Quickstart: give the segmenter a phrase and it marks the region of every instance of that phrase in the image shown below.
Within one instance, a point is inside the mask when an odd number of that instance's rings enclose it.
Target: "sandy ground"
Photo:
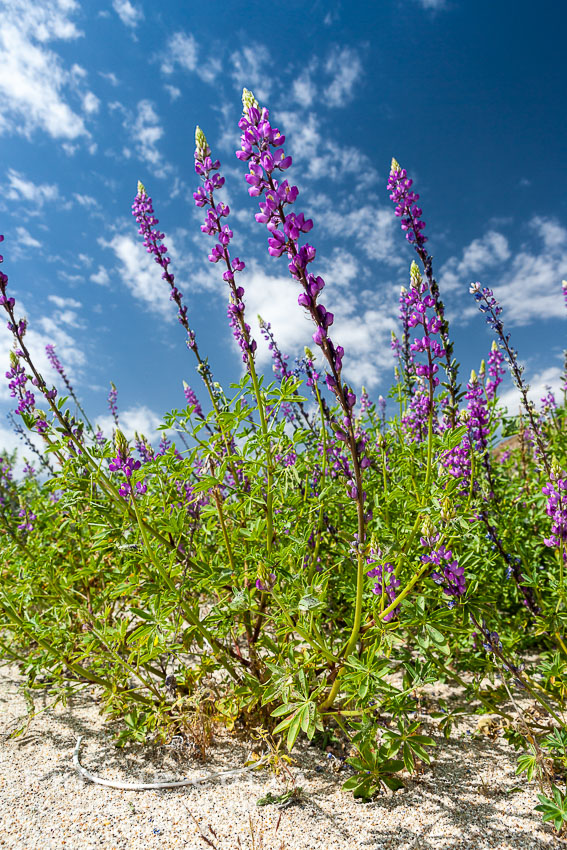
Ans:
[[[8,737],[27,712],[16,667],[4,667],[0,669],[0,847],[28,850],[75,849],[133,850],[213,848],[222,850],[352,850],[363,847],[378,850],[506,849],[510,850],[566,847],[534,811],[537,787],[515,775],[515,756],[506,742],[458,729],[448,741],[429,729],[439,744],[434,761],[419,778],[409,779],[405,788],[364,805],[340,789],[350,770],[315,747],[300,746],[295,753],[294,780],[304,790],[300,800],[281,810],[275,805],[259,807],[256,802],[269,791],[281,795],[284,783],[264,769],[178,790],[158,791],[127,791],[105,788],[86,781],[76,773],[72,759],[77,736],[85,736],[80,760],[87,769],[106,778],[136,783],[196,777],[244,765],[251,746],[223,733],[210,748],[204,764],[186,746],[114,748],[108,726],[100,715],[95,690],[85,690],[63,705],[41,711],[20,738]],[[41,692],[35,698],[35,711],[50,703]]]

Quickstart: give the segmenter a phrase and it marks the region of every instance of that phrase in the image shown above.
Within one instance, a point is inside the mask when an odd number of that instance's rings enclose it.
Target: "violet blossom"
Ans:
[[[283,146],[286,138],[269,122],[269,110],[260,108],[251,91],[243,89],[243,114],[238,124],[242,132],[240,149],[236,153],[237,158],[248,163],[249,169],[246,179],[251,197],[264,197],[259,203],[260,212],[256,214],[256,220],[268,228],[268,254],[279,258],[285,253],[289,261],[288,268],[292,277],[300,283],[302,291],[298,297],[298,304],[308,312],[317,327],[312,338],[322,350],[330,367],[330,373],[326,377],[327,387],[335,396],[342,410],[343,418],[336,431],[337,437],[350,445],[356,464],[354,476],[347,481],[347,492],[350,498],[364,502],[366,494],[362,492],[360,470],[370,463],[362,454],[362,444],[354,438],[353,413],[356,397],[351,388],[341,382],[343,346],[335,346],[329,335],[329,329],[333,324],[335,316],[317,301],[326,284],[323,278],[307,270],[316,257],[316,249],[310,244],[299,245],[301,236],[311,231],[314,223],[302,213],[291,212],[288,208],[296,202],[299,193],[298,188],[279,176],[292,165],[292,157],[286,156]]]
[[[245,308],[243,287],[236,285],[235,276],[245,268],[245,263],[237,257],[231,258],[229,247],[234,233],[224,221],[230,213],[230,208],[224,203],[215,201],[214,193],[224,185],[225,178],[215,173],[220,167],[219,160],[212,160],[206,136],[198,126],[195,133],[195,172],[201,177],[203,184],[193,195],[197,207],[208,207],[204,223],[200,229],[205,233],[215,237],[217,241],[208,257],[210,262],[215,263],[222,261],[226,267],[222,277],[229,285],[231,296],[227,309],[229,324],[242,353],[242,360],[247,365],[253,359],[257,344],[250,334],[251,329],[244,319]]]

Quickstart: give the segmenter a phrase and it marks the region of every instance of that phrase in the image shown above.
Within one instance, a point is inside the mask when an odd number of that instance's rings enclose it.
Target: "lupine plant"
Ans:
[[[267,229],[267,255],[287,266],[300,310],[312,321],[311,349],[293,364],[278,345],[268,317],[259,319],[259,331],[272,351],[273,375],[265,377],[257,366],[257,345],[245,302],[246,266],[230,225],[230,209],[222,199],[224,177],[202,129],[195,130],[195,204],[203,213],[203,252],[226,282],[228,320],[244,371],[232,397],[226,394],[200,350],[149,193],[139,182],[132,209],[144,246],[156,263],[156,286],[167,286],[205,394],[183,382],[184,406],[163,417],[176,442],[164,436],[157,450],[142,433],[129,442],[121,430],[116,386],[107,397],[115,428],[107,435],[91,425],[52,345],[46,354],[62,386],[50,385],[39,372],[26,345],[27,322],[19,316],[7,275],[0,272],[0,300],[14,344],[5,374],[14,404],[13,423],[39,457],[43,470],[16,478],[13,455],[0,456],[0,652],[22,666],[30,693],[41,678],[58,698],[89,683],[100,687],[105,712],[122,722],[118,744],[189,734],[205,722],[262,729],[292,750],[300,738],[319,740],[332,733],[349,742],[351,775],[344,786],[363,800],[399,785],[432,757],[436,741],[414,718],[430,684],[440,680],[458,688],[460,704],[439,703],[430,718],[446,736],[464,714],[489,713],[503,717],[511,744],[520,749],[519,770],[540,781],[540,810],[561,832],[567,822],[564,700],[567,693],[567,421],[564,408],[549,391],[536,409],[494,292],[475,282],[470,291],[496,337],[486,357],[461,388],[450,329],[428,251],[422,212],[406,171],[393,159],[386,187],[414,257],[400,295],[400,334],[393,337],[395,414],[386,419],[387,402],[349,384],[342,372],[350,354],[335,336],[333,311],[321,301],[325,286],[309,236],[314,223],[296,208],[299,196],[283,135],[249,90],[244,89],[238,157],[249,194],[258,200],[257,223]],[[523,401],[519,415],[508,415],[497,398],[506,363]]]

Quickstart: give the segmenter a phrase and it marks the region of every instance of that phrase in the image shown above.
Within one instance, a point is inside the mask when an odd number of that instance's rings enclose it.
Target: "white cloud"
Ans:
[[[116,234],[108,245],[114,252],[120,264],[119,275],[134,297],[150,310],[158,314],[166,321],[173,321],[175,317],[175,306],[169,299],[169,285],[161,279],[162,270],[155,262],[153,256],[148,254],[141,243],[133,237],[121,234]],[[100,244],[105,248],[107,243],[103,240]],[[169,246],[172,247],[170,239]]]
[[[123,24],[134,29],[144,17],[142,10],[135,6],[128,0],[113,0],[113,8],[120,18]]]
[[[416,0],[424,9],[438,10],[446,7],[446,0]]]
[[[91,196],[78,193],[74,193],[73,196],[76,201],[82,206],[87,209],[95,210],[99,208],[99,202],[95,198]]]
[[[188,72],[194,72],[205,82],[212,83],[223,69],[219,58],[210,56],[204,61],[199,59],[199,46],[193,35],[179,31],[170,35],[165,51],[165,57],[162,62],[161,67],[162,72],[169,75],[173,73],[176,67]],[[179,91],[175,87],[171,87],[175,91]]]
[[[182,32],[177,32],[172,34],[168,42],[161,68],[162,72],[170,75],[174,70],[176,65],[187,71],[195,71],[198,59],[198,46],[196,41],[192,34],[188,35]]]
[[[163,157],[156,145],[164,134],[159,118],[151,101],[142,99],[137,105],[137,112],[133,124],[130,128],[132,137],[138,157],[152,167],[152,174],[158,177],[164,177],[171,170],[171,166],[164,162]],[[128,119],[125,123],[125,128],[129,127]]]
[[[41,248],[42,244],[29,233],[26,228],[19,226],[21,227],[16,227],[16,239],[19,246],[22,247]]]
[[[349,182],[349,197],[352,196],[354,178],[356,190],[366,189],[378,183],[380,178],[375,168],[366,154],[357,148],[337,143],[333,138],[330,132],[326,132],[314,115],[310,114],[307,118],[298,112],[285,111],[278,114],[278,121],[281,120],[280,128],[289,140],[285,147],[293,155],[294,163],[304,167],[306,177],[312,179],[324,178],[334,183],[346,180]]]
[[[105,72],[99,71],[98,73],[102,78],[107,80],[113,87],[119,86],[119,80],[117,76],[112,72]]]
[[[121,411],[120,406],[120,394],[118,400],[118,416],[120,429],[129,440],[133,439],[136,432],[145,436],[152,442],[158,440],[164,432],[157,432],[158,426],[163,422],[156,412],[143,405],[134,406]],[[94,420],[108,438],[116,428],[114,420],[111,415],[105,413]]]
[[[76,113],[66,100],[66,89],[75,90],[81,84],[80,75],[73,70],[66,70],[60,56],[46,46],[49,41],[78,39],[82,34],[70,18],[80,8],[76,0],[44,0],[41,4],[30,0],[11,0],[10,4],[4,4],[0,21],[0,48],[2,55],[0,66],[0,132],[10,132],[30,137],[36,130],[42,130],[55,139],[72,140],[89,135],[82,118]]]
[[[332,204],[329,198],[321,196],[317,202],[317,225],[323,227],[334,239],[354,240],[358,252],[366,255],[369,259],[381,261],[398,268],[403,262],[399,254],[398,221],[390,208],[368,203],[363,203],[353,209],[350,201]]]
[[[99,111],[100,105],[100,100],[90,90],[83,95],[83,110],[89,114],[93,114]]]
[[[334,77],[324,93],[327,105],[334,107],[344,107],[354,96],[354,87],[362,76],[363,66],[357,51],[345,46],[342,50],[334,50],[326,61],[325,68],[327,73]]]
[[[293,99],[303,107],[308,108],[312,105],[317,93],[317,88],[309,69],[305,69],[300,76],[294,79],[292,87],[292,93]]]
[[[89,279],[94,283],[102,286],[106,286],[110,283],[110,278],[108,272],[103,266],[99,266],[97,272],[91,275]]]
[[[22,200],[31,202],[38,207],[42,207],[45,202],[51,202],[59,199],[59,191],[57,185],[53,184],[37,184],[27,178],[19,172],[11,169],[7,173],[9,184],[5,192],[5,197],[10,200]]]
[[[491,288],[504,309],[503,318],[505,323],[520,325],[527,324],[538,319],[565,318],[565,310],[562,293],[561,282],[567,275],[567,229],[555,220],[535,217],[529,222],[528,229],[532,237],[518,249],[511,252],[506,238],[493,230],[480,239],[474,240],[463,252],[462,258],[453,257],[442,267],[440,279],[441,290],[458,289],[465,295],[471,281],[478,279],[485,286]],[[468,308],[461,316],[464,320],[472,313]]]
[[[71,379],[79,377],[83,366],[86,364],[86,357],[78,342],[67,329],[73,325],[67,320],[70,316],[63,316],[59,306],[52,314],[36,317],[32,311],[27,310],[22,299],[17,300],[17,316],[25,315],[30,319],[26,338],[26,344],[36,367],[48,384],[53,380],[53,371],[45,352],[45,344],[55,344],[59,357]],[[0,370],[4,373],[9,365],[9,352],[12,346],[12,337],[9,333],[0,334]],[[15,399],[10,398],[10,391],[6,381],[0,381],[0,399],[8,401],[12,410],[16,405]],[[39,397],[35,397],[39,405]]]
[[[334,314],[335,320],[330,330],[330,335],[334,342],[345,347],[344,376],[358,388],[364,383],[369,389],[379,384],[383,369],[392,369],[390,346],[390,330],[396,326],[397,304],[394,299],[388,305],[378,293],[364,293],[360,296],[354,296],[348,284],[358,276],[359,268],[356,259],[351,255],[337,255],[321,272],[328,284],[319,300]],[[289,354],[288,364],[292,367],[294,357],[302,357],[305,344],[317,353],[318,364],[322,366],[322,355],[312,339],[315,327],[309,315],[296,303],[301,287],[289,276],[270,276],[254,263],[248,267],[245,283],[246,291],[246,316],[258,345],[258,361],[261,366],[269,364],[271,355],[254,319],[257,314],[272,325],[272,331],[282,354]]]
[[[562,381],[561,379],[562,371],[559,367],[551,366],[536,374],[531,381],[527,375],[526,379],[530,386],[528,394],[529,399],[534,403],[538,410],[541,406],[541,399],[547,394],[547,387],[551,387],[558,402],[562,397]],[[514,386],[501,395],[500,401],[508,410],[510,414],[515,415],[519,412],[520,404],[521,400],[519,390]]]
[[[164,87],[168,93],[172,102],[178,99],[181,95],[181,90],[175,86],[167,84]]]
[[[243,87],[251,89],[261,106],[267,105],[271,92],[271,75],[267,70],[272,66],[272,57],[267,47],[256,43],[248,46],[231,54],[231,60],[233,68],[232,75],[236,88],[241,92]]]
[[[448,291],[463,288],[463,281],[476,279],[486,271],[509,259],[511,253],[507,238],[497,231],[490,230],[483,237],[473,240],[464,250],[460,260],[455,257],[450,258],[440,270],[440,285],[443,291]]]

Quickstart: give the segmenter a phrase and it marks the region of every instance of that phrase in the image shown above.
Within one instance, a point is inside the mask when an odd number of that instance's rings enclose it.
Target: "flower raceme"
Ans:
[[[214,236],[217,240],[208,257],[211,263],[223,262],[226,267],[222,277],[229,285],[231,296],[227,309],[229,324],[242,353],[242,361],[248,364],[248,357],[253,358],[257,345],[251,334],[251,329],[245,320],[244,288],[235,284],[235,275],[245,269],[245,263],[237,257],[231,258],[229,246],[233,237],[233,232],[228,225],[222,223],[230,214],[229,206],[221,202],[216,203],[214,193],[224,185],[225,178],[216,173],[220,167],[220,160],[212,160],[206,137],[201,128],[197,126],[195,134],[195,171],[201,178],[203,183],[193,195],[196,206],[208,208],[201,230],[208,235]]]
[[[281,180],[280,175],[292,166],[292,157],[286,156],[283,146],[286,138],[270,123],[268,110],[260,107],[250,90],[243,89],[243,114],[238,124],[242,132],[240,149],[236,153],[237,158],[248,163],[249,171],[246,177],[251,197],[264,197],[259,203],[260,212],[256,214],[256,220],[268,229],[268,253],[276,258],[286,254],[289,261],[288,266],[291,276],[301,284],[303,290],[298,297],[298,304],[308,311],[316,327],[312,339],[322,350],[331,370],[326,377],[327,388],[336,396],[343,413],[342,425],[336,428],[337,437],[351,445],[351,450],[357,458],[355,475],[347,483],[347,492],[352,499],[365,499],[365,494],[361,492],[360,471],[371,463],[363,454],[363,443],[356,439],[353,426],[353,409],[357,398],[349,386],[341,382],[342,363],[344,352],[343,346],[335,346],[329,335],[329,329],[334,321],[334,316],[318,299],[325,286],[323,278],[307,270],[316,257],[316,249],[310,244],[299,245],[301,236],[311,231],[314,223],[303,214],[290,211],[289,207],[296,202],[299,192],[296,186],[291,186],[286,178]]]

